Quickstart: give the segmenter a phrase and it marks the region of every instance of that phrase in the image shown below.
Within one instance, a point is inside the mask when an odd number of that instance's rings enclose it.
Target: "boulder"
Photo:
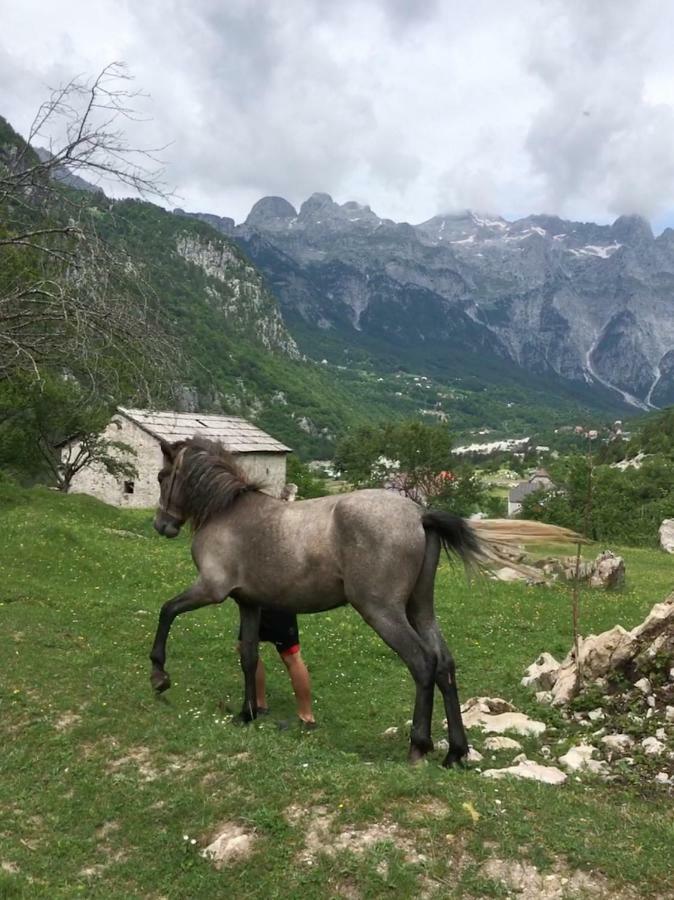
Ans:
[[[674,519],[664,519],[659,529],[659,533],[660,545],[662,549],[669,553],[674,553]]]
[[[549,653],[543,652],[527,669],[521,683],[524,687],[536,687],[542,690],[550,690],[555,683],[560,666],[560,663]]]
[[[625,577],[625,564],[623,558],[614,554],[611,550],[606,550],[597,557],[593,564],[593,570],[589,578],[590,586],[599,588],[614,589],[621,587],[624,583]]]

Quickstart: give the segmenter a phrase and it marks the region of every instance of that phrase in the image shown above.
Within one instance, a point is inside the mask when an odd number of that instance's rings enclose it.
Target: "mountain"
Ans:
[[[502,377],[521,383],[535,379],[587,401],[646,409],[674,402],[674,231],[668,229],[656,239],[646,221],[636,216],[621,216],[612,225],[572,222],[553,216],[533,215],[513,222],[469,211],[436,217],[415,226],[378,217],[368,206],[352,202],[338,204],[326,193],[315,193],[297,210],[283,197],[266,197],[256,202],[244,224],[235,227],[231,219],[195,214],[235,240],[260,270],[281,304],[284,317],[304,350],[336,359],[344,350],[360,348],[377,358],[431,371],[446,378],[481,377],[487,383]]]

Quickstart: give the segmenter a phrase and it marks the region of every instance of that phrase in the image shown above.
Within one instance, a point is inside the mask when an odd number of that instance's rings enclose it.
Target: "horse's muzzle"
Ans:
[[[161,511],[156,514],[154,521],[154,527],[158,533],[168,538],[174,538],[178,536],[182,523],[172,517]]]

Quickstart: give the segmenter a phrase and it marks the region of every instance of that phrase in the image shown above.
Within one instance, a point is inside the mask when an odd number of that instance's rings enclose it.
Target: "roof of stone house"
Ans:
[[[256,452],[287,453],[292,450],[243,418],[232,416],[210,415],[198,413],[182,413],[171,411],[155,411],[118,407],[118,412],[156,438],[172,442],[189,439],[197,434],[221,442],[227,450],[236,453]]]
[[[526,496],[536,491],[541,489],[540,486],[530,481],[526,481],[518,484],[511,489],[508,495],[508,502],[519,502]]]

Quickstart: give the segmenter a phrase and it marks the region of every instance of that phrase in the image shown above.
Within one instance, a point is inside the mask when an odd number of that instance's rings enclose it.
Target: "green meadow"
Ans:
[[[478,769],[508,765],[516,751],[503,751],[459,772],[442,770],[440,750],[421,768],[406,766],[406,722],[411,714],[413,685],[403,665],[350,608],[302,619],[302,651],[311,671],[319,729],[307,734],[296,728],[289,681],[272,648],[264,646],[271,716],[246,728],[231,724],[230,712],[239,708],[242,686],[235,646],[237,613],[233,602],[178,618],[169,641],[167,666],[174,686],[159,700],[150,692],[148,655],[160,604],[193,580],[188,534],[171,543],[153,532],[150,512],[119,511],[84,496],[63,496],[44,489],[24,490],[0,485],[0,741],[0,897],[88,898],[449,897],[507,897],[508,890],[484,868],[486,860],[522,861],[545,877],[573,879],[584,872],[591,896],[673,897],[674,806],[666,789],[652,782],[570,777],[563,786],[483,778]],[[441,565],[436,592],[439,621],[456,658],[462,700],[474,695],[502,696],[549,726],[542,740],[520,738],[527,755],[538,760],[542,743],[559,756],[575,735],[556,711],[539,706],[519,683],[524,670],[543,649],[563,657],[572,642],[569,592],[479,579],[468,582],[461,568]],[[620,593],[583,590],[581,626],[586,635],[620,623],[631,628],[674,587],[673,558],[654,550],[615,548],[626,557],[628,583]],[[251,835],[251,854],[219,869],[199,854],[225,824],[238,825]],[[436,697],[434,738],[443,738],[441,705]],[[470,742],[480,751],[485,736],[473,731]]]

